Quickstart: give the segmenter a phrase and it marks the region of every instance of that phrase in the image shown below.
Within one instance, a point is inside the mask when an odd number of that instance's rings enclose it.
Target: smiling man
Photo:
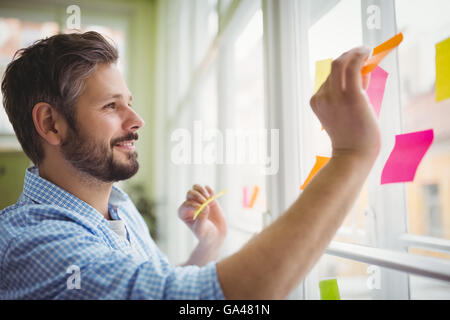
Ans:
[[[4,106],[24,151],[35,165],[26,171],[23,193],[16,204],[0,211],[0,298],[5,299],[203,299],[218,299],[223,297],[212,260],[217,254],[226,232],[222,212],[216,202],[206,209],[211,218],[192,222],[192,208],[201,192],[207,192],[202,187],[195,186],[199,191],[189,190],[187,203],[180,209],[180,217],[185,219],[199,240],[199,245],[183,268],[170,265],[151,238],[146,225],[127,195],[113,183],[130,178],[138,171],[139,166],[134,144],[144,123],[132,107],[132,96],[116,64],[118,57],[117,49],[97,32],[58,35],[40,41],[27,48],[20,50],[6,70],[2,84]]]
[[[368,49],[358,48],[348,51],[333,62],[331,74],[311,100],[312,108],[331,138],[333,152],[328,164],[315,176],[295,202],[275,221],[234,254],[216,263],[227,229],[223,213],[217,201],[211,201],[194,221],[193,212],[213,194],[212,188],[194,185],[177,213],[198,238],[198,244],[184,266],[172,266],[154,243],[142,218],[129,197],[113,183],[134,176],[139,168],[134,144],[144,123],[131,106],[131,95],[115,64],[118,58],[116,49],[97,32],[59,35],[40,41],[20,51],[17,57],[8,65],[2,82],[3,104],[24,151],[35,164],[26,171],[23,191],[17,203],[0,212],[0,299],[284,299],[308,272],[323,253],[353,204],[379,152],[381,135],[364,89],[368,84],[367,78],[362,79],[360,71],[369,53]]]

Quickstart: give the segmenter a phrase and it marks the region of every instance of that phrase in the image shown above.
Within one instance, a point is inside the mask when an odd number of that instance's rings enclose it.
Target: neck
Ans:
[[[38,166],[40,176],[72,194],[78,198],[91,206],[103,215],[105,219],[110,220],[108,204],[113,182],[103,182],[78,170],[65,160],[54,162],[49,159]]]

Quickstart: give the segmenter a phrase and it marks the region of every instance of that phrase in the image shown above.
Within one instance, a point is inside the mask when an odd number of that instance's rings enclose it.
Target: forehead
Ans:
[[[101,103],[115,95],[121,95],[125,97],[130,96],[130,93],[122,75],[115,64],[99,64],[91,75],[87,79],[84,85],[84,89],[78,100],[78,104],[82,105],[87,104],[92,105]]]

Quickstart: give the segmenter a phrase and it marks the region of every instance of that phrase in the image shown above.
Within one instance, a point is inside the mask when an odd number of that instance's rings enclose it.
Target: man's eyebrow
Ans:
[[[102,102],[103,100],[107,100],[113,98],[117,98],[122,99],[124,96],[121,94],[111,94],[113,95],[108,95],[102,98]],[[129,101],[132,101],[133,97],[131,94],[129,95],[128,96]]]

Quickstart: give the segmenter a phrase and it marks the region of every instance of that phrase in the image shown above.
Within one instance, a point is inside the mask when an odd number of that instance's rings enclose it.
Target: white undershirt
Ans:
[[[126,241],[128,242],[127,235],[127,231],[124,222],[121,220],[108,220],[110,227],[112,230]]]

